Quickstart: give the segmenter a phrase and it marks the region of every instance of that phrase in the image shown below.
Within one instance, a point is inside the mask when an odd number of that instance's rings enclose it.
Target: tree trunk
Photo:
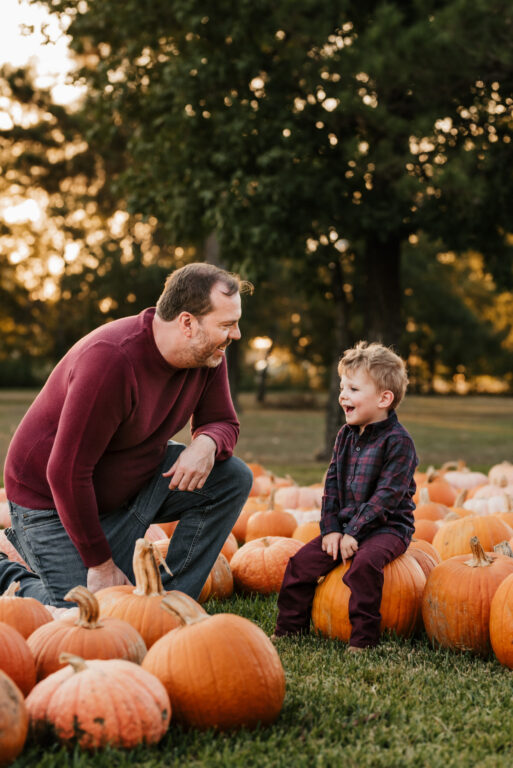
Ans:
[[[377,240],[369,240],[365,256],[365,279],[366,283],[365,316],[366,340],[370,342],[380,342],[388,346],[392,345],[399,350],[402,327],[401,309],[402,301],[400,278],[400,238],[391,238],[384,242]]]
[[[340,377],[338,373],[338,364],[343,352],[352,342],[349,326],[350,306],[346,294],[343,289],[344,275],[341,263],[338,259],[331,267],[332,289],[335,306],[334,331],[334,341],[333,354],[330,371],[330,378],[328,398],[325,415],[325,424],[324,447],[315,455],[317,460],[330,461],[336,436],[342,424],[342,410],[338,402],[340,387]]]

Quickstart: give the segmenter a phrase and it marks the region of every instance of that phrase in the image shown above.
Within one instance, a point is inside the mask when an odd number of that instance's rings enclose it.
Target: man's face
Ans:
[[[239,292],[227,297],[222,291],[223,285],[213,287],[211,294],[212,305],[213,309],[207,315],[197,318],[196,332],[191,340],[191,353],[194,366],[216,367],[221,364],[227,347],[233,340],[239,340],[241,335],[238,325],[241,314],[241,301]]]

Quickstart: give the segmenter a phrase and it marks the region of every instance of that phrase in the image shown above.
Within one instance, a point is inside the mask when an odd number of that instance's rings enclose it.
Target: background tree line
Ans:
[[[1,196],[32,196],[45,210],[44,222],[3,222],[0,237],[1,384],[30,383],[92,326],[153,304],[165,275],[174,267],[195,259],[212,259],[254,281],[257,291],[245,304],[244,336],[268,335],[296,361],[314,364],[324,385],[337,389],[336,364],[342,350],[359,338],[380,339],[408,357],[413,387],[428,390],[437,371],[448,377],[493,375],[512,385],[513,254],[510,215],[513,200],[512,163],[513,7],[497,0],[399,1],[297,0],[199,3],[195,0],[44,0],[43,4],[64,18],[79,65],[75,78],[87,88],[79,108],[62,108],[33,86],[29,72],[4,70],[1,94],[20,109],[0,134]],[[337,409],[328,412],[327,445],[337,424]]]

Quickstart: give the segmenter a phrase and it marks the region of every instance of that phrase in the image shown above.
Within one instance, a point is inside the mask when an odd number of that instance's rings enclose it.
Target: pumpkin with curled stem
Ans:
[[[169,698],[160,681],[136,664],[123,659],[85,660],[72,654],[61,653],[59,661],[65,666],[38,683],[27,697],[26,704],[30,719],[30,731],[36,741],[45,739],[49,735],[55,736],[62,743],[70,746],[77,744],[84,749],[91,750],[109,746],[120,748],[133,748],[140,744],[157,744],[168,728],[171,712]]]
[[[169,695],[173,712],[173,719],[186,725],[202,729],[212,728],[228,730],[244,727],[250,728],[273,723],[281,712],[285,691],[285,675],[278,653],[266,634],[252,621],[234,614],[220,613],[211,616],[194,600],[182,592],[172,591],[162,600],[162,609],[173,613],[179,620],[181,626],[164,636],[154,644],[143,661],[143,668],[160,679]]]
[[[38,682],[64,665],[59,661],[60,653],[65,652],[78,655],[86,659],[96,658],[100,659],[117,658],[125,659],[140,664],[146,652],[146,646],[139,632],[129,623],[114,617],[99,617],[99,605],[95,595],[82,586],[77,586],[68,592],[64,599],[79,604],[79,617],[63,618],[41,626],[27,640],[35,660]]]
[[[138,539],[135,546],[133,561],[133,566],[136,584],[107,587],[95,593],[100,607],[100,614],[101,618],[109,616],[121,619],[135,627],[142,637],[148,649],[161,636],[178,625],[178,619],[160,610],[160,603],[167,592],[163,587],[159,569],[154,553],[155,549],[153,544],[143,539]]]

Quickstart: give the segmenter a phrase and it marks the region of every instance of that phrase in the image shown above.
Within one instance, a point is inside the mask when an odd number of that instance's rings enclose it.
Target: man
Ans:
[[[58,364],[19,425],[8,450],[4,476],[12,523],[5,533],[34,573],[4,558],[0,562],[0,593],[14,580],[20,581],[19,596],[32,596],[49,605],[64,606],[63,596],[75,585],[84,584],[93,592],[107,586],[133,582],[132,557],[135,543],[152,523],[179,520],[166,560],[173,577],[163,573],[164,588],[182,590],[196,599],[249,493],[253,476],[244,463],[232,455],[240,430],[229,392],[225,354],[228,344],[240,338],[241,294],[252,286],[211,264],[193,263],[171,273],[156,307],[99,327],[75,344]],[[188,448],[169,439],[191,420],[192,441]]]

